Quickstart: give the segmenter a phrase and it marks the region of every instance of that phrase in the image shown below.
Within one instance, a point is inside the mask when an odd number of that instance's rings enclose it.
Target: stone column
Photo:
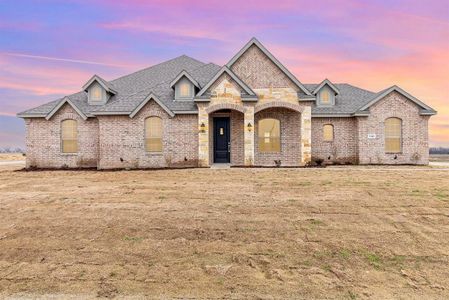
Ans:
[[[254,165],[254,151],[255,153],[254,137],[255,133],[254,132],[255,128],[254,119],[254,105],[245,105],[244,122],[243,126],[244,134],[244,162],[245,166],[250,166]],[[248,126],[249,123],[252,126]]]
[[[301,114],[301,157],[300,166],[304,166],[310,162],[311,162],[311,108],[310,106],[306,106]]]
[[[198,152],[198,165],[201,167],[209,167],[209,115],[206,111],[204,105],[198,105]]]

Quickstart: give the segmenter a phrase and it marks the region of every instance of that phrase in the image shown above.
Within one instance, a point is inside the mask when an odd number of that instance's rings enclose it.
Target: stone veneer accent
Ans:
[[[98,169],[123,168],[152,168],[198,166],[198,156],[197,115],[177,115],[172,118],[157,104],[153,101],[151,101],[143,107],[133,119],[128,116],[98,116],[99,122],[100,146],[100,157]],[[162,118],[163,130],[163,153],[150,153],[145,150],[144,139],[144,120],[151,116],[157,116]]]
[[[343,163],[358,163],[358,151],[357,149],[358,145],[357,122],[356,118],[312,118],[312,159],[323,159],[325,163],[332,163],[336,162]],[[334,141],[323,141],[323,125],[330,124],[334,126]]]
[[[273,165],[275,160],[283,160],[285,165],[306,165],[311,159],[311,102],[298,102],[297,92],[290,87],[282,88],[271,88],[253,89],[259,98],[258,103],[250,102],[243,102],[241,98],[241,88],[227,74],[223,74],[211,87],[208,92],[211,95],[210,102],[206,102],[198,103],[199,116],[198,121],[199,129],[204,123],[204,132],[199,132],[198,137],[199,141],[198,152],[199,162],[200,166],[208,166],[213,163],[213,136],[212,132],[213,121],[210,114],[223,109],[229,109],[243,113],[244,151],[244,165]],[[293,124],[298,123],[297,130],[296,140],[292,140],[293,135],[287,129],[283,147],[284,151],[280,154],[263,155],[256,158],[256,153],[257,133],[255,115],[271,110],[274,108],[288,112],[295,113],[297,119]],[[296,153],[292,155],[290,145],[296,145]],[[232,160],[233,154],[231,143],[231,164],[238,164]],[[287,121],[288,118],[283,121],[285,125]],[[247,126],[251,123],[251,127]]]
[[[428,124],[429,116],[423,116],[419,115],[420,108],[415,104],[397,92],[392,92],[381,100],[369,108],[371,114],[367,117],[358,117],[358,136],[359,144],[358,151],[360,164],[428,164],[429,155],[428,150]],[[396,117],[402,119],[402,152],[397,154],[385,154],[384,127],[385,118]],[[376,139],[368,139],[368,134],[376,134]]]
[[[209,166],[213,161],[212,117],[216,112],[224,109],[231,110],[231,165],[274,165],[274,160],[281,160],[283,165],[307,165],[312,157],[341,162],[359,162],[363,164],[428,164],[428,116],[419,115],[419,107],[396,92],[391,93],[370,108],[370,115],[366,117],[340,118],[312,118],[311,113],[312,102],[301,101],[298,97],[299,88],[255,45],[251,45],[231,66],[231,70],[257,94],[258,102],[242,101],[240,87],[226,72],[212,85],[208,92],[211,96],[210,102],[197,102],[198,114],[177,115],[172,118],[157,104],[151,100],[133,119],[128,116],[102,116],[83,120],[70,105],[66,104],[48,121],[43,118],[25,118],[27,134],[27,167],[56,168],[66,167],[131,168],[140,168],[188,166]],[[261,117],[275,117],[281,120],[281,153],[258,153],[257,122]],[[163,153],[147,153],[144,148],[144,119],[150,116],[160,116],[163,121]],[[384,121],[390,117],[402,118],[402,153],[386,155],[384,147]],[[79,152],[75,154],[61,154],[60,124],[63,119],[74,119],[78,121]],[[322,127],[325,123],[334,125],[334,142],[324,142],[322,138]],[[376,138],[368,140],[368,134],[375,134]]]
[[[26,167],[49,168],[81,168],[96,167],[98,158],[98,136],[99,124],[97,119],[91,118],[83,120],[73,108],[69,104],[65,104],[49,121],[44,118],[25,118],[26,130]],[[78,153],[72,154],[62,153],[61,146],[61,122],[67,119],[72,119],[77,121],[78,131]]]

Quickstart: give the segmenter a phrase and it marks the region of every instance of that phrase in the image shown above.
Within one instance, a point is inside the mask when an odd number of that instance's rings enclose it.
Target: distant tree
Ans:
[[[430,147],[429,150],[429,154],[449,154],[449,148],[441,147]]]
[[[23,153],[25,152],[22,148],[18,147],[1,147],[0,149],[0,153]]]

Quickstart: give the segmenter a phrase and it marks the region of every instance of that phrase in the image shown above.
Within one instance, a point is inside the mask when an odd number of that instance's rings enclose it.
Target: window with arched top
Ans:
[[[259,120],[258,125],[258,143],[260,152],[280,152],[280,121],[276,119],[267,118]]]
[[[334,139],[334,126],[330,124],[325,124],[323,127],[323,140],[326,141],[333,141]]]
[[[147,152],[162,152],[162,119],[159,117],[149,117],[145,119],[145,148]]]
[[[402,138],[402,120],[398,118],[389,118],[385,120],[385,130],[384,134],[385,138],[385,152],[388,153],[397,153],[401,152]]]
[[[63,153],[77,153],[78,151],[78,139],[77,120],[68,119],[67,120],[63,120],[61,123],[61,148]]]

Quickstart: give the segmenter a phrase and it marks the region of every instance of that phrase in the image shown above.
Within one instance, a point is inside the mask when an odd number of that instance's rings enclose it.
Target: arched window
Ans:
[[[323,126],[323,140],[326,141],[333,141],[334,139],[334,126],[330,124],[327,124]]]
[[[276,119],[269,118],[263,119],[258,121],[258,136],[259,152],[280,152],[280,121]]]
[[[162,119],[158,117],[150,117],[145,119],[145,145],[146,151],[151,152],[162,152]]]
[[[77,153],[78,149],[78,141],[77,122],[76,120],[68,119],[61,122],[61,144],[62,152],[65,153]]]
[[[402,120],[398,118],[389,118],[385,120],[385,152],[388,153],[397,153],[401,152],[402,136]]]

